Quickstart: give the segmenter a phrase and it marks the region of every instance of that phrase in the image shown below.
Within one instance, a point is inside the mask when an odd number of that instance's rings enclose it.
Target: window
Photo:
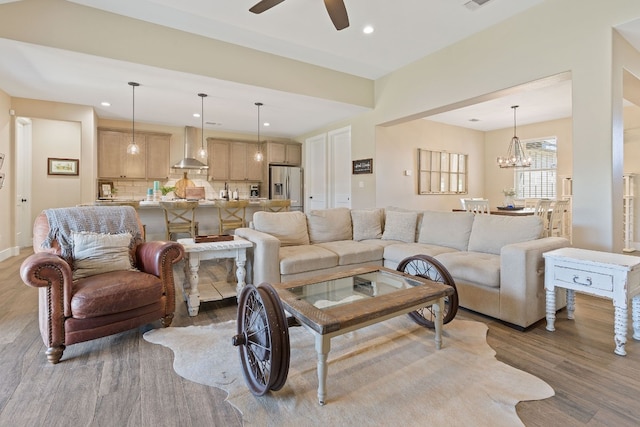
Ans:
[[[419,194],[467,194],[467,155],[447,152],[418,149],[419,186],[418,190]]]
[[[556,137],[549,138],[523,141],[527,154],[532,158],[532,165],[528,168],[519,168],[515,170],[515,178],[516,197],[521,199],[528,198],[544,198],[555,199],[557,193],[556,188],[557,154]]]

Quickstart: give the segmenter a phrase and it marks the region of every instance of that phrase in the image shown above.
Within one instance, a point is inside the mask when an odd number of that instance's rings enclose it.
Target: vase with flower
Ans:
[[[514,198],[516,194],[516,192],[514,188],[505,188],[504,190],[503,188],[504,200],[504,206],[510,208],[511,208],[515,207]]]

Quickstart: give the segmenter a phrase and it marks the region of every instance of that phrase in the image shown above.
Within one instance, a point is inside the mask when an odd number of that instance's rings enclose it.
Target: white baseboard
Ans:
[[[12,247],[4,250],[0,251],[0,262],[5,260],[13,256],[17,256],[20,252],[20,248],[18,247]]]

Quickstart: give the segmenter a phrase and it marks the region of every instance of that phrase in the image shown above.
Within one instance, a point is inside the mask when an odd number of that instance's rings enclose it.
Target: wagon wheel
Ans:
[[[270,389],[274,391],[280,390],[284,385],[286,381],[290,364],[290,341],[288,328],[289,326],[289,319],[287,318],[279,297],[273,286],[266,282],[258,286],[259,291],[265,290],[268,296],[270,297],[275,308],[278,325],[277,329],[274,330],[280,334],[280,344],[282,349],[280,361],[281,361],[277,374],[271,384]]]
[[[289,360],[289,344],[288,331],[282,308],[278,301],[274,303],[274,298],[266,286],[255,287],[249,284],[244,287],[240,295],[238,305],[237,335],[233,337],[233,345],[238,346],[245,380],[251,392],[255,395],[263,395],[269,390],[282,388],[288,372]]]
[[[405,273],[448,285],[454,288],[454,293],[444,298],[443,323],[449,323],[456,315],[458,308],[458,295],[454,280],[446,268],[438,261],[432,257],[425,255],[416,255],[403,259],[397,267],[397,270]],[[431,306],[428,306],[412,312],[408,314],[416,323],[429,328],[434,328],[435,314]]]

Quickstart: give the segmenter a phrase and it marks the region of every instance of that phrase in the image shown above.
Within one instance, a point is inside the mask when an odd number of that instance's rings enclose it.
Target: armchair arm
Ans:
[[[501,250],[500,264],[500,319],[519,326],[526,327],[545,317],[544,264],[543,253],[552,250],[571,245],[567,239],[559,237],[548,237],[504,246]],[[562,299],[558,299],[560,308],[564,304]]]
[[[273,283],[281,283],[279,258],[280,240],[274,236],[249,228],[239,228],[235,230],[235,235],[243,238],[253,243],[253,247],[247,251],[252,268],[252,276],[249,280],[256,285],[264,282]]]
[[[50,348],[63,346],[64,340],[64,319],[71,315],[70,301],[71,297],[72,275],[71,266],[61,257],[51,253],[43,252],[31,255],[23,261],[20,270],[20,274],[24,283],[33,287],[39,288],[40,298],[40,328],[43,341]]]
[[[175,310],[175,283],[173,273],[173,265],[184,257],[184,249],[182,245],[176,242],[170,241],[152,241],[139,244],[136,248],[136,254],[137,266],[139,270],[156,276],[160,278],[162,283],[165,296],[165,313],[170,314],[171,319]]]

